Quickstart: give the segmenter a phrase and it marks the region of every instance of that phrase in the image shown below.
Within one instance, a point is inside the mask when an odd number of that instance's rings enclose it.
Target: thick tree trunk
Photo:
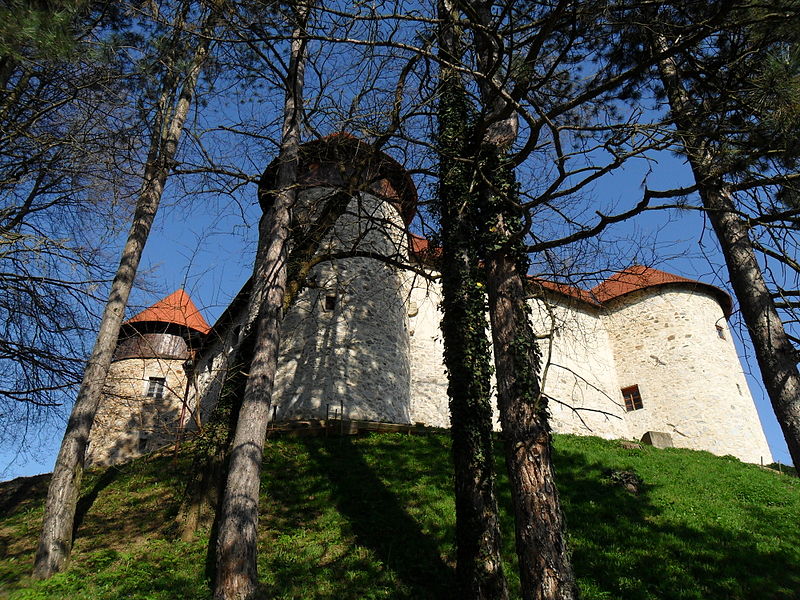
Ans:
[[[492,444],[492,416],[490,390],[490,354],[486,336],[485,295],[481,288],[478,252],[475,231],[475,194],[470,191],[470,157],[465,156],[470,134],[466,93],[456,72],[443,66],[441,74],[441,93],[439,111],[440,178],[438,200],[443,242],[442,273],[444,360],[448,373],[456,513],[456,563],[457,597],[466,600],[503,600],[509,596],[501,558],[501,534],[495,494],[494,454]],[[443,0],[439,3],[440,25],[440,51],[445,63],[453,63],[458,55],[457,11],[451,2]]]
[[[579,596],[565,539],[565,527],[551,457],[551,435],[547,419],[546,399],[540,394],[538,379],[539,361],[538,350],[528,317],[523,276],[514,258],[505,253],[498,253],[487,259],[487,286],[495,359],[498,401],[516,522],[516,544],[520,570],[522,597],[526,600],[571,600]]]
[[[218,600],[246,600],[255,596],[258,589],[257,557],[258,509],[261,464],[275,374],[277,369],[284,301],[287,289],[287,259],[290,228],[290,211],[295,199],[295,186],[299,160],[300,132],[306,44],[303,34],[308,12],[307,6],[299,16],[299,26],[293,31],[284,116],[283,131],[275,198],[272,206],[262,219],[259,230],[259,250],[254,271],[253,298],[261,301],[256,322],[256,340],[247,383],[231,450],[227,482],[220,512],[217,546],[217,565],[214,598]],[[267,286],[264,294],[257,292],[263,283]]]
[[[659,64],[660,74],[670,105],[678,134],[682,137],[684,150],[691,166],[706,213],[714,229],[724,256],[730,281],[740,306],[742,317],[748,330],[759,365],[763,381],[795,466],[800,465],[800,374],[797,367],[797,355],[787,335],[773,298],[765,281],[745,222],[739,214],[721,176],[714,171],[714,157],[703,136],[702,123],[697,123],[692,116],[698,112],[684,86],[675,59],[665,59]],[[664,37],[654,35],[651,39],[655,51],[662,51],[670,45]]]
[[[480,235],[488,247],[499,245],[499,250],[487,254],[485,261],[499,410],[504,440],[504,450],[514,507],[516,543],[522,596],[524,600],[571,600],[579,597],[565,535],[566,531],[551,458],[551,441],[546,398],[540,393],[539,374],[539,351],[530,322],[525,291],[527,255],[512,239],[521,235],[516,222],[521,215],[511,215],[519,206],[513,171],[502,162],[503,149],[512,146],[518,131],[518,115],[497,90],[504,87],[501,40],[491,35],[493,16],[491,2],[477,2],[472,5],[474,17],[481,27],[474,30],[477,59],[481,72],[488,75],[478,81],[485,114],[484,129],[476,162],[478,171],[476,182],[480,191],[483,218]]]
[[[492,418],[489,377],[490,371],[484,312],[484,294],[476,285],[475,271],[476,259],[463,251],[454,256],[447,248],[453,241],[452,236],[443,235],[444,254],[442,266],[442,305],[443,313],[442,326],[445,348],[445,362],[449,381],[450,413],[456,508],[457,582],[458,598],[496,600],[508,598],[508,592],[500,555],[501,538],[494,487],[495,480],[492,441]]]
[[[731,284],[740,306],[742,317],[747,327],[761,371],[763,381],[785,438],[794,464],[800,465],[800,377],[795,350],[787,335],[773,298],[765,281],[749,236],[747,225],[738,214],[731,198],[721,186],[701,185],[701,197],[724,254]]]
[[[116,344],[125,309],[142,253],[158,208],[169,170],[177,151],[179,139],[195,93],[198,78],[208,53],[214,19],[212,14],[205,22],[201,39],[189,64],[176,106],[173,100],[177,88],[171,85],[163,90],[153,131],[153,138],[144,173],[144,181],[136,207],[134,218],[102,318],[97,339],[86,369],[67,427],[55,465],[46,500],[43,526],[36,555],[33,576],[38,579],[47,578],[64,568],[72,548],[74,518],[81,484],[87,442]]]

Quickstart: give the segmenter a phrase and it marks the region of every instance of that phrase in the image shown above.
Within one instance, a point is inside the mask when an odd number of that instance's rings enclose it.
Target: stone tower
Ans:
[[[404,169],[389,156],[350,136],[341,134],[303,145],[299,179],[300,189],[293,212],[294,248],[300,247],[313,235],[322,237],[313,259],[304,255],[303,260],[318,261],[306,278],[307,284],[285,316],[273,404],[277,420],[324,418],[327,412],[342,411],[348,419],[408,423],[410,419],[410,376],[407,301],[400,265],[408,263],[408,225],[415,211],[416,191]],[[272,164],[262,180],[262,206],[270,201],[269,189],[276,163]]]
[[[187,371],[191,371],[195,353],[210,327],[184,290],[178,290],[135,316],[123,324],[104,390],[103,397],[91,432],[87,458],[88,465],[111,464],[126,460],[163,445],[173,440],[193,414],[190,404],[194,401],[188,386]]]
[[[626,406],[625,416],[631,436],[638,439],[647,431],[669,432],[675,445],[724,455],[730,454],[749,462],[771,462],[771,454],[760,423],[728,325],[733,302],[726,292],[714,286],[643,266],[634,266],[613,276],[592,291],[605,308],[607,329],[614,353],[619,383]]]

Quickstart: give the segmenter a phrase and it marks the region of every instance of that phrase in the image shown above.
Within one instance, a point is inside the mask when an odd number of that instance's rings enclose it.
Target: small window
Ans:
[[[716,325],[716,331],[719,338],[725,340],[726,338],[724,329],[725,328],[720,325]]]
[[[327,312],[333,311],[336,307],[336,303],[337,297],[333,294],[327,294],[324,299],[324,310]]]
[[[138,442],[138,453],[145,453],[147,449],[148,441],[148,436],[140,432]]]
[[[639,390],[638,385],[628,387],[620,389],[625,403],[625,408],[627,412],[642,409],[643,407],[642,399]]]
[[[150,377],[148,383],[146,394],[146,396],[154,398],[163,398],[164,396],[165,385],[166,381],[165,378],[157,377]]]

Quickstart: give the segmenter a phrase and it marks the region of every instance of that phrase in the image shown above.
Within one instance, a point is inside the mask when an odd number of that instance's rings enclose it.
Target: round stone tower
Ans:
[[[410,368],[407,300],[400,269],[408,261],[408,225],[415,212],[416,192],[409,176],[394,159],[349,135],[339,134],[302,146],[298,198],[292,214],[293,227],[289,275],[307,272],[302,289],[284,319],[278,372],[272,397],[277,420],[319,419],[340,414],[347,419],[410,423]],[[272,163],[262,179],[260,193],[262,207],[268,208],[276,165]]]
[[[191,370],[194,353],[210,330],[209,326],[185,291],[178,290],[135,316],[123,324],[104,390],[103,398],[92,428],[86,464],[111,464],[130,459],[173,440],[190,416],[188,380],[187,372]]]
[[[614,276],[591,291],[605,306],[609,334],[616,360],[620,390],[619,401],[626,411],[625,416],[630,434],[638,439],[648,431],[669,433],[675,446],[708,450],[720,455],[731,454],[747,462],[771,461],[771,456],[727,323],[732,304],[728,294],[713,286],[642,266],[635,266]]]

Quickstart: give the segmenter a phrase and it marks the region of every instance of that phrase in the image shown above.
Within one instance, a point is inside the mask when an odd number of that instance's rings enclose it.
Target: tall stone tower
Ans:
[[[192,369],[195,353],[210,327],[184,290],[178,290],[124,323],[109,372],[101,403],[92,428],[87,456],[87,465],[113,464],[134,457],[171,441],[193,415],[193,398],[188,385],[187,371]]]
[[[299,179],[300,189],[293,212],[295,250],[301,248],[316,236],[319,241],[313,257],[301,252],[290,270],[303,268],[302,261],[315,264],[305,279],[306,285],[285,317],[278,370],[273,399],[277,420],[325,417],[329,405],[332,411],[343,411],[345,418],[402,423],[410,422],[410,375],[407,300],[399,265],[408,263],[408,225],[415,212],[416,192],[409,176],[395,160],[353,137],[341,134],[303,145]],[[262,180],[262,206],[271,201],[269,191],[276,163],[272,164]]]

